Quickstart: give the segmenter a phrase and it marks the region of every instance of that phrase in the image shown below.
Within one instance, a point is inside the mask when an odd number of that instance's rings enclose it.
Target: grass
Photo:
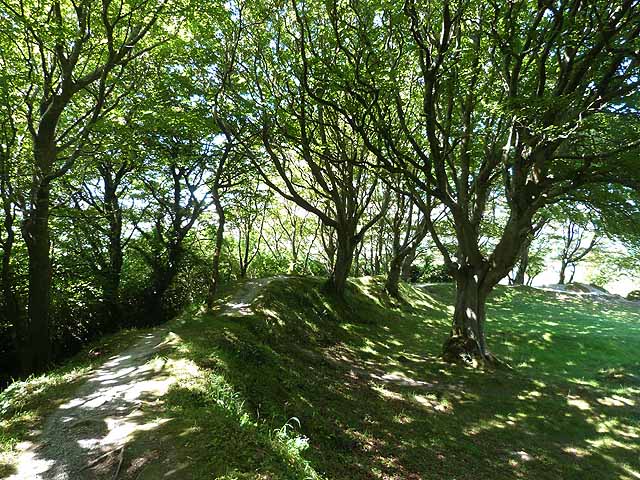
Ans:
[[[439,479],[443,478],[640,479],[640,360],[636,352],[640,341],[640,309],[630,304],[601,302],[523,287],[500,287],[490,300],[487,328],[491,350],[514,366],[512,371],[489,372],[444,364],[437,358],[449,324],[454,289],[446,284],[417,289],[403,285],[401,303],[387,297],[378,278],[352,280],[345,303],[322,295],[320,279],[285,278],[272,281],[254,303],[254,313],[219,314],[194,307],[170,324],[173,346],[162,358],[178,379],[161,405],[145,408],[145,417],[168,419],[153,430],[138,432],[128,448],[123,478],[157,479],[172,465],[177,478],[264,479]],[[65,369],[15,386],[0,395],[0,408],[5,408],[0,448],[8,451],[51,407],[50,400],[68,397],[88,365],[85,357]],[[231,289],[220,297],[220,306],[232,295]]]

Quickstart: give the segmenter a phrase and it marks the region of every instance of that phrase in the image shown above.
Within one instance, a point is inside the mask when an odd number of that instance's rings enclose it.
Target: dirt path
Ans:
[[[161,327],[145,335],[132,347],[113,357],[89,374],[85,382],[78,390],[74,398],[62,405],[47,418],[40,434],[36,434],[33,442],[23,442],[16,465],[16,472],[9,480],[64,480],[117,479],[127,443],[134,433],[155,428],[167,419],[150,420],[142,414],[141,407],[146,403],[157,404],[176,380],[165,368],[161,360],[149,361],[170,345],[165,339],[170,331]],[[222,310],[225,314],[244,315],[249,313],[251,303],[270,279],[250,280],[243,284]]]
[[[250,313],[251,304],[265,286],[272,281],[281,277],[271,277],[267,278],[250,280],[244,283],[235,294],[232,300],[228,301],[222,312],[223,314],[240,315],[246,315]]]

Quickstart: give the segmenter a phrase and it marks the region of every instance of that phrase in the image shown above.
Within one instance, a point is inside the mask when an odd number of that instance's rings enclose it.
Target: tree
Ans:
[[[220,265],[227,221],[225,198],[243,183],[248,166],[249,151],[242,147],[247,136],[247,91],[243,75],[238,66],[241,48],[245,48],[247,24],[245,17],[246,1],[209,4],[206,8],[198,9],[198,14],[191,17],[189,27],[191,33],[198,41],[185,43],[181,57],[177,63],[173,76],[178,72],[183,84],[188,85],[187,89],[191,95],[188,101],[198,102],[203,109],[202,115],[211,120],[206,128],[207,140],[207,166],[210,173],[207,182],[216,217],[214,245],[207,296],[207,305],[212,308],[220,282]]]
[[[529,275],[529,280],[532,281],[534,276],[531,267],[531,248],[532,244],[540,235],[544,227],[549,221],[548,217],[543,216],[535,223],[531,232],[528,237],[523,243],[517,260],[513,277],[509,276],[509,283],[512,285],[524,285],[525,283],[526,276]]]
[[[234,206],[234,214],[232,221],[236,229],[237,249],[237,257],[239,268],[239,278],[245,278],[249,267],[259,253],[264,237],[264,230],[270,198],[269,191],[265,191],[264,185],[259,182],[247,179],[244,184],[245,188],[243,194],[237,197],[238,202]]]
[[[230,134],[225,134],[226,141],[222,147],[219,147],[210,154],[209,159],[214,159],[213,165],[215,165],[212,177],[208,182],[208,187],[215,210],[217,218],[217,222],[215,230],[215,240],[212,264],[211,269],[211,277],[207,297],[207,304],[210,309],[212,307],[220,282],[220,263],[224,241],[224,237],[226,221],[226,214],[223,199],[224,193],[237,184],[233,177],[237,173],[234,169],[239,163],[232,157],[233,147],[233,143]]]
[[[18,74],[28,86],[21,94],[23,103],[22,112],[31,143],[32,155],[30,166],[32,177],[28,199],[24,207],[22,233],[29,254],[29,281],[28,320],[20,349],[23,353],[23,371],[41,371],[51,360],[49,313],[51,281],[50,240],[49,222],[52,185],[72,168],[87,141],[91,127],[116,105],[120,97],[112,95],[118,80],[134,61],[156,45],[143,42],[157,23],[166,4],[142,0],[135,3],[88,0],[77,3],[58,0],[47,3],[1,0],[0,15],[4,20],[0,33],[3,48],[10,45],[20,59],[22,68]]]
[[[327,286],[335,294],[343,296],[346,286],[346,281],[351,269],[355,248],[370,228],[384,215],[389,203],[388,195],[379,212],[362,224],[360,223],[376,192],[380,182],[367,169],[358,165],[366,162],[368,153],[356,136],[349,136],[348,127],[335,117],[331,118],[320,106],[313,106],[308,103],[304,94],[298,89],[299,98],[284,92],[278,92],[279,109],[288,116],[287,123],[273,124],[267,120],[267,113],[262,113],[261,117],[264,124],[261,135],[264,148],[272,165],[284,186],[279,185],[261,165],[257,167],[266,183],[286,199],[315,214],[326,227],[335,230],[336,238],[335,259]],[[325,210],[318,206],[316,199],[326,206]]]
[[[132,178],[135,170],[141,166],[140,153],[135,144],[137,139],[131,135],[131,126],[123,117],[119,121],[105,122],[90,135],[91,142],[94,147],[91,152],[85,153],[79,162],[87,163],[84,175],[77,174],[65,182],[70,192],[70,202],[73,208],[74,221],[72,230],[75,234],[77,245],[83,245],[77,253],[90,267],[101,289],[105,312],[111,327],[117,326],[121,319],[120,299],[120,287],[126,247],[131,239],[131,235],[124,239],[124,223],[125,209],[122,202],[133,190]]]
[[[429,231],[456,281],[456,299],[451,331],[442,351],[446,359],[494,363],[485,337],[486,299],[493,288],[514,266],[522,247],[534,228],[533,218],[539,210],[592,183],[637,185],[637,178],[627,175],[636,160],[623,154],[639,146],[637,137],[627,136],[613,148],[596,132],[616,130],[622,123],[614,111],[637,92],[639,82],[638,35],[640,31],[640,13],[632,0],[613,5],[607,2],[475,2],[408,2],[375,6],[372,1],[348,5],[331,2],[323,6],[311,3],[293,7],[299,27],[298,42],[309,47],[301,52],[308,80],[302,83],[306,94],[319,103],[339,111],[387,171],[400,172],[424,195],[438,200],[450,214],[457,242],[456,251],[450,251],[427,219]],[[490,198],[503,198],[506,219],[493,249],[483,252],[481,235]]]
[[[587,236],[590,232],[571,219],[568,219],[563,226],[563,233],[562,238],[563,244],[559,256],[561,264],[558,283],[564,286],[566,279],[567,268],[571,267],[572,271],[567,283],[572,283],[576,270],[577,264],[587,256],[592,251],[599,241],[598,233],[594,231],[591,232],[591,239],[587,241]]]
[[[287,271],[288,274],[299,273],[306,273],[310,254],[317,236],[318,227],[316,222],[313,222],[312,214],[300,208],[294,203],[285,200],[281,204],[278,211],[274,212],[275,221],[285,237],[290,256],[289,265]],[[275,244],[280,243],[279,239],[276,238]],[[314,234],[310,233],[314,230]]]
[[[428,234],[427,223],[424,217],[420,218],[416,216],[420,211],[415,205],[411,198],[400,193],[396,193],[395,211],[392,222],[392,256],[385,286],[388,292],[395,297],[399,297],[399,283],[401,276],[406,282],[411,263],[415,258],[418,246]]]
[[[136,245],[136,249],[140,252],[152,270],[151,282],[145,295],[145,312],[148,323],[159,323],[167,319],[163,303],[167,292],[178,273],[184,258],[186,238],[197,220],[210,203],[206,195],[198,194],[198,190],[205,186],[203,162],[184,162],[185,155],[188,159],[199,152],[193,150],[194,146],[180,142],[172,142],[161,147],[166,156],[160,160],[157,170],[159,174],[143,180],[144,188],[154,199],[155,207],[152,213],[153,228],[149,232],[138,226],[138,230],[148,245]]]
[[[362,220],[380,185],[379,179],[367,165],[376,160],[366,148],[361,139],[336,111],[315,100],[307,90],[307,70],[300,59],[305,46],[290,35],[291,29],[297,29],[284,11],[275,15],[272,21],[263,23],[264,32],[255,32],[260,41],[250,53],[256,61],[248,61],[255,86],[252,92],[256,111],[255,132],[268,159],[270,171],[263,165],[256,164],[266,183],[284,197],[317,216],[324,226],[335,231],[335,256],[327,288],[339,296],[343,295],[351,268],[355,249],[366,233],[385,213],[389,200],[387,196],[381,209],[366,221]],[[273,174],[279,177],[278,182],[273,179]],[[271,15],[266,9],[262,15]]]
[[[191,91],[179,79],[170,75],[171,67],[159,62],[155,66],[156,70],[155,83],[146,100],[149,106],[162,107],[173,114],[166,117],[156,117],[151,110],[139,118],[136,126],[142,139],[144,162],[143,174],[137,178],[140,186],[138,195],[150,197],[153,201],[149,214],[152,228],[148,231],[141,222],[135,227],[147,244],[135,243],[136,249],[143,257],[151,269],[151,281],[145,294],[145,309],[148,321],[154,323],[166,320],[165,297],[183,264],[187,237],[202,214],[212,203],[207,182],[209,176],[208,163],[210,156],[210,134],[214,121],[207,113],[206,104],[189,101]]]

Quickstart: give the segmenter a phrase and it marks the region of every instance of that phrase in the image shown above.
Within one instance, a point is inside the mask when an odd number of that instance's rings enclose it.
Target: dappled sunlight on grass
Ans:
[[[640,362],[632,347],[640,342],[640,310],[637,305],[622,301],[606,301],[596,298],[565,295],[561,296],[554,292],[542,291],[526,287],[499,287],[489,301],[487,329],[491,348],[500,356],[521,369],[537,370],[538,375],[554,377],[558,380],[572,377],[578,384],[602,385],[608,382],[598,373],[603,367],[628,369],[636,372],[640,370]]]
[[[212,312],[195,306],[171,323],[165,351],[157,358],[176,380],[165,395],[162,408],[149,406],[141,411],[140,421],[155,425],[151,431],[135,431],[125,467],[142,480],[158,478],[175,464],[173,478],[381,479],[406,480],[456,478],[640,479],[637,471],[640,455],[640,362],[636,353],[640,340],[640,312],[630,304],[612,304],[532,289],[500,287],[489,301],[487,330],[490,349],[513,366],[513,370],[486,371],[445,363],[438,357],[449,328],[454,294],[452,285],[401,286],[402,301],[387,296],[382,278],[368,277],[351,281],[344,301],[323,293],[323,278],[275,278],[251,301],[233,301],[238,295],[231,289],[222,292]]]
[[[226,316],[204,315],[181,335],[188,340],[191,358],[201,367],[223,376],[251,416],[275,428],[294,417],[300,420],[299,434],[307,437],[310,448],[301,454],[315,470],[330,478],[463,478],[467,476],[493,478],[583,478],[586,472],[597,472],[601,478],[632,478],[627,468],[639,454],[636,438],[637,407],[616,397],[634,400],[629,388],[620,389],[620,382],[636,385],[633,363],[616,363],[622,356],[599,357],[597,367],[585,359],[593,346],[612,341],[596,335],[619,335],[615,328],[600,320],[600,331],[592,328],[597,309],[584,316],[577,306],[549,295],[550,303],[536,310],[536,303],[545,300],[514,289],[501,289],[489,305],[489,343],[497,353],[519,367],[513,372],[485,372],[444,363],[437,357],[449,326],[453,293],[452,285],[431,285],[418,289],[402,284],[402,302],[390,298],[385,294],[381,278],[369,277],[351,282],[344,302],[322,294],[322,279],[275,279],[255,301],[253,314],[243,317],[241,322]],[[632,322],[634,313],[613,309],[617,321]],[[604,419],[616,418],[615,432],[601,432]],[[603,435],[610,440],[596,443]]]
[[[222,373],[228,369],[228,357],[224,352],[228,349],[249,361],[260,361],[267,352],[244,341],[243,326],[238,320],[237,312],[225,308],[215,313],[193,312],[193,321],[184,323],[179,319],[173,322],[175,339],[172,350],[166,354],[168,368],[177,380],[166,395],[163,415],[173,420],[164,427],[148,436],[140,435],[133,446],[140,451],[158,449],[157,438],[172,461],[189,458],[180,471],[180,478],[215,478],[228,479],[243,478],[251,472],[251,478],[317,478],[315,472],[300,455],[307,447],[306,438],[298,434],[295,420],[287,419],[276,428],[271,428],[248,410],[241,395]],[[160,471],[155,463],[150,465],[143,478],[156,478]]]

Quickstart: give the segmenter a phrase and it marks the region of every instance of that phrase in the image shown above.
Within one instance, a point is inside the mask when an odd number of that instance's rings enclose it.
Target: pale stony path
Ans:
[[[136,432],[153,429],[166,420],[151,420],[140,411],[143,404],[160,402],[176,379],[166,370],[161,360],[149,361],[169,345],[165,339],[170,332],[162,327],[142,336],[135,345],[110,359],[89,374],[85,382],[78,390],[74,398],[62,405],[47,418],[40,433],[32,441],[22,443],[16,466],[17,471],[9,480],[84,480],[102,478],[115,478],[127,443]],[[223,314],[242,315],[250,313],[250,305],[262,288],[273,279],[249,280],[242,285],[222,310]]]
[[[116,470],[119,453],[118,449],[124,446],[129,436],[137,431],[156,427],[153,423],[137,421],[143,416],[140,407],[143,402],[152,402],[165,394],[175,379],[165,373],[161,367],[149,361],[161,348],[167,331],[162,329],[144,335],[133,347],[111,358],[100,367],[90,373],[86,381],[78,390],[75,397],[55,410],[46,420],[41,434],[31,444],[26,442],[16,464],[17,472],[9,479],[75,480],[96,478],[101,474],[92,468],[85,467],[106,452],[111,452],[96,468],[110,466]]]
[[[282,277],[268,277],[270,278],[254,279],[250,280],[243,284],[235,294],[232,300],[228,301],[222,312],[223,314],[240,315],[246,315],[251,313],[251,304],[265,286],[273,280]]]

